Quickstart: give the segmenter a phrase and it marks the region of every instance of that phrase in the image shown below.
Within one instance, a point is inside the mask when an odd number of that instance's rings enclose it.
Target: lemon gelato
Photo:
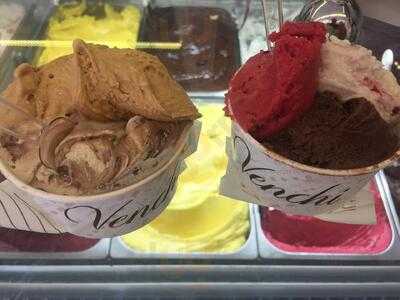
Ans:
[[[56,14],[50,19],[46,34],[45,39],[49,40],[66,41],[71,41],[75,39],[80,39],[94,43],[101,44],[105,43],[109,46],[120,48],[133,48],[138,38],[139,26],[141,14],[138,8],[132,5],[128,5],[120,11],[118,11],[108,4],[104,4],[104,17],[98,18],[87,8],[86,1],[82,1],[79,5],[63,5],[59,7]],[[37,62],[38,66],[47,63],[61,56],[67,55],[72,53],[72,47],[48,47],[43,50]],[[98,8],[99,12],[102,9]]]
[[[122,237],[123,243],[134,251],[143,252],[172,253],[198,252],[225,253],[237,251],[246,241],[250,227],[248,204],[239,201],[235,201],[218,194],[219,180],[224,174],[226,168],[227,160],[224,149],[226,137],[230,130],[230,123],[224,116],[222,104],[204,104],[198,106],[202,116],[202,129],[197,152],[196,152],[186,160],[187,167],[179,178],[177,191],[171,203],[161,215],[148,225],[134,232]]]

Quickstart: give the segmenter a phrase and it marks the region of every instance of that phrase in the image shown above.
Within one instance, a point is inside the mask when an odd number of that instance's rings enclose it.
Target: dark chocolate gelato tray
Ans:
[[[241,64],[238,35],[238,27],[241,20],[235,18],[237,10],[242,9],[245,1],[239,3],[235,1],[200,1],[195,4],[188,5],[187,1],[156,1],[150,1],[142,22],[140,40],[145,41],[182,42],[182,48],[178,50],[156,49],[145,50],[154,55],[158,56],[168,69],[171,74],[185,89],[193,97],[223,97],[228,88],[228,84],[230,79]]]

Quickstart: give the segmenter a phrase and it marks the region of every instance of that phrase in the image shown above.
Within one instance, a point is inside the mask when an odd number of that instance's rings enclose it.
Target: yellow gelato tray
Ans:
[[[110,256],[113,259],[160,259],[183,260],[189,259],[202,260],[255,260],[258,256],[255,222],[253,205],[248,205],[249,207],[250,230],[245,243],[237,250],[233,252],[220,253],[216,252],[191,252],[171,253],[149,252],[142,252],[136,251],[130,248],[123,242],[121,237],[111,239]]]
[[[73,1],[63,1],[62,4],[54,6],[51,11],[43,20],[43,24],[41,32],[36,38],[43,41],[48,47],[36,47],[35,55],[31,61],[37,65],[41,65],[62,56],[72,53],[72,40],[77,38],[92,42],[92,43],[105,44],[112,47],[126,48],[133,47],[138,39],[140,26],[144,8],[143,1],[137,0],[115,1],[106,1],[101,5],[95,1],[85,0],[79,2]],[[71,46],[67,47],[61,47],[59,46],[66,41],[71,41]]]
[[[179,258],[237,258],[248,259],[257,257],[253,215],[248,203],[238,201],[219,195],[219,183],[226,170],[227,158],[225,151],[226,138],[230,135],[230,119],[225,117],[223,109],[224,105],[216,99],[204,100],[195,100],[202,116],[201,120],[202,124],[197,151],[185,161],[186,167],[179,176],[177,188],[175,195],[168,207],[160,216],[144,227],[134,232],[113,240],[111,254],[114,258],[133,257],[142,257],[154,258],[158,257]]]
[[[117,47],[133,47],[138,38],[141,19],[144,10],[143,1],[137,0],[104,1],[105,5],[99,9],[98,1],[89,0],[61,1],[57,6],[55,1],[41,1],[32,6],[32,13],[27,14],[19,30],[23,33],[14,37],[18,41],[24,41],[16,46],[7,46],[7,54],[2,56],[0,68],[2,79],[0,86],[0,90],[4,89],[10,81],[16,66],[22,63],[29,63],[35,65],[40,65],[58,57],[72,52],[72,42],[73,38],[89,39],[93,42],[103,43]],[[71,47],[53,47],[54,42],[60,42],[71,41]],[[33,46],[37,40],[41,41],[41,47]],[[50,41],[49,47],[43,47],[46,41]],[[8,43],[16,40],[9,40]]]

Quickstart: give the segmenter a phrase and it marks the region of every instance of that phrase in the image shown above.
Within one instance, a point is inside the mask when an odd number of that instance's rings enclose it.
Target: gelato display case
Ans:
[[[233,160],[241,156],[228,148],[236,129],[229,116],[229,102],[225,100],[232,79],[252,57],[267,49],[264,15],[269,19],[268,32],[280,29],[278,5],[281,1],[284,20],[294,21],[309,0],[260,1],[256,0],[37,0],[0,0],[0,160],[9,160],[10,172],[0,173],[0,299],[167,299],[382,300],[400,299],[400,167],[396,162],[367,180],[357,178],[357,184],[365,187],[353,197],[352,203],[318,216],[289,214],[277,209],[256,204],[253,192],[236,197],[237,190],[245,190],[242,182],[231,182],[222,189],[221,179],[227,177]],[[368,17],[363,18],[357,43],[368,47],[380,61],[384,50],[396,44],[400,27]],[[305,190],[286,199],[309,196],[309,200],[326,201],[323,193],[336,188],[337,184],[316,195],[306,195],[310,177],[287,173],[288,178],[269,176],[265,179],[256,172],[249,176],[263,191],[272,190],[277,197],[285,192],[277,186],[277,182],[295,180]],[[355,109],[348,106],[339,111],[340,116],[325,115],[311,116],[316,121],[299,134],[293,130],[277,138],[280,153],[290,152],[287,140],[296,135],[296,144],[304,146],[325,121],[340,123],[341,116]],[[239,87],[250,95],[255,88],[265,89],[265,95],[276,86],[262,84],[267,75],[253,78]],[[359,161],[377,148],[389,151],[380,141],[388,138],[383,128],[359,155]],[[333,167],[340,160],[323,147],[312,145],[313,150],[321,151],[318,163],[328,157]],[[36,156],[18,140],[22,138],[39,144]],[[370,129],[370,112],[359,109],[355,115],[367,114],[362,131]],[[331,145],[323,137],[340,125],[325,128],[317,143]],[[250,158],[245,158],[239,165],[242,170],[267,170],[248,167]],[[289,57],[278,61],[289,77]],[[359,164],[348,157],[345,168],[352,169]],[[37,139],[28,135],[36,130],[41,133]],[[22,160],[26,167],[22,173],[17,160]],[[312,165],[314,157],[308,156],[305,164]],[[312,1],[321,7],[330,1]],[[396,68],[397,52],[390,68]],[[93,130],[101,122],[108,125]],[[33,120],[22,116],[33,114]],[[39,119],[40,130],[34,129]],[[361,8],[367,0],[359,0]],[[399,112],[396,106],[391,117]],[[170,98],[181,99],[176,104]],[[283,108],[275,117],[286,112]],[[259,158],[260,167],[266,162]],[[50,120],[47,115],[58,115]],[[51,137],[47,142],[42,136]]]

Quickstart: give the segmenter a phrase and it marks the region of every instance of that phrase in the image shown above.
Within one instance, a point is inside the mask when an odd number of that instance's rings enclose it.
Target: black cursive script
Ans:
[[[341,184],[332,185],[314,194],[309,194],[299,193],[289,194],[284,187],[278,186],[267,181],[265,174],[275,172],[276,170],[270,168],[252,167],[249,166],[252,159],[251,153],[249,147],[241,137],[235,135],[234,142],[235,150],[240,144],[244,146],[245,154],[245,159],[240,163],[241,167],[241,171],[247,175],[251,183],[263,191],[268,191],[268,196],[272,195],[275,199],[285,201],[294,204],[304,205],[311,204],[315,206],[334,205],[350,188],[345,187]]]
[[[83,221],[76,220],[70,215],[74,212],[78,212],[78,215],[83,215],[81,211],[87,210],[89,213],[94,211],[94,219],[90,222],[95,229],[99,230],[105,227],[114,228],[118,228],[133,223],[137,218],[141,219],[145,218],[154,211],[166,204],[167,199],[169,199],[169,195],[174,188],[177,178],[177,172],[180,164],[178,164],[175,169],[173,174],[166,188],[158,196],[154,201],[149,201],[150,203],[137,208],[132,214],[127,214],[124,208],[128,206],[137,199],[134,198],[130,199],[116,210],[106,217],[101,209],[90,205],[80,205],[68,208],[64,212],[65,217],[70,221],[76,224],[83,222],[87,223],[87,219]],[[123,211],[122,215],[118,214]]]

